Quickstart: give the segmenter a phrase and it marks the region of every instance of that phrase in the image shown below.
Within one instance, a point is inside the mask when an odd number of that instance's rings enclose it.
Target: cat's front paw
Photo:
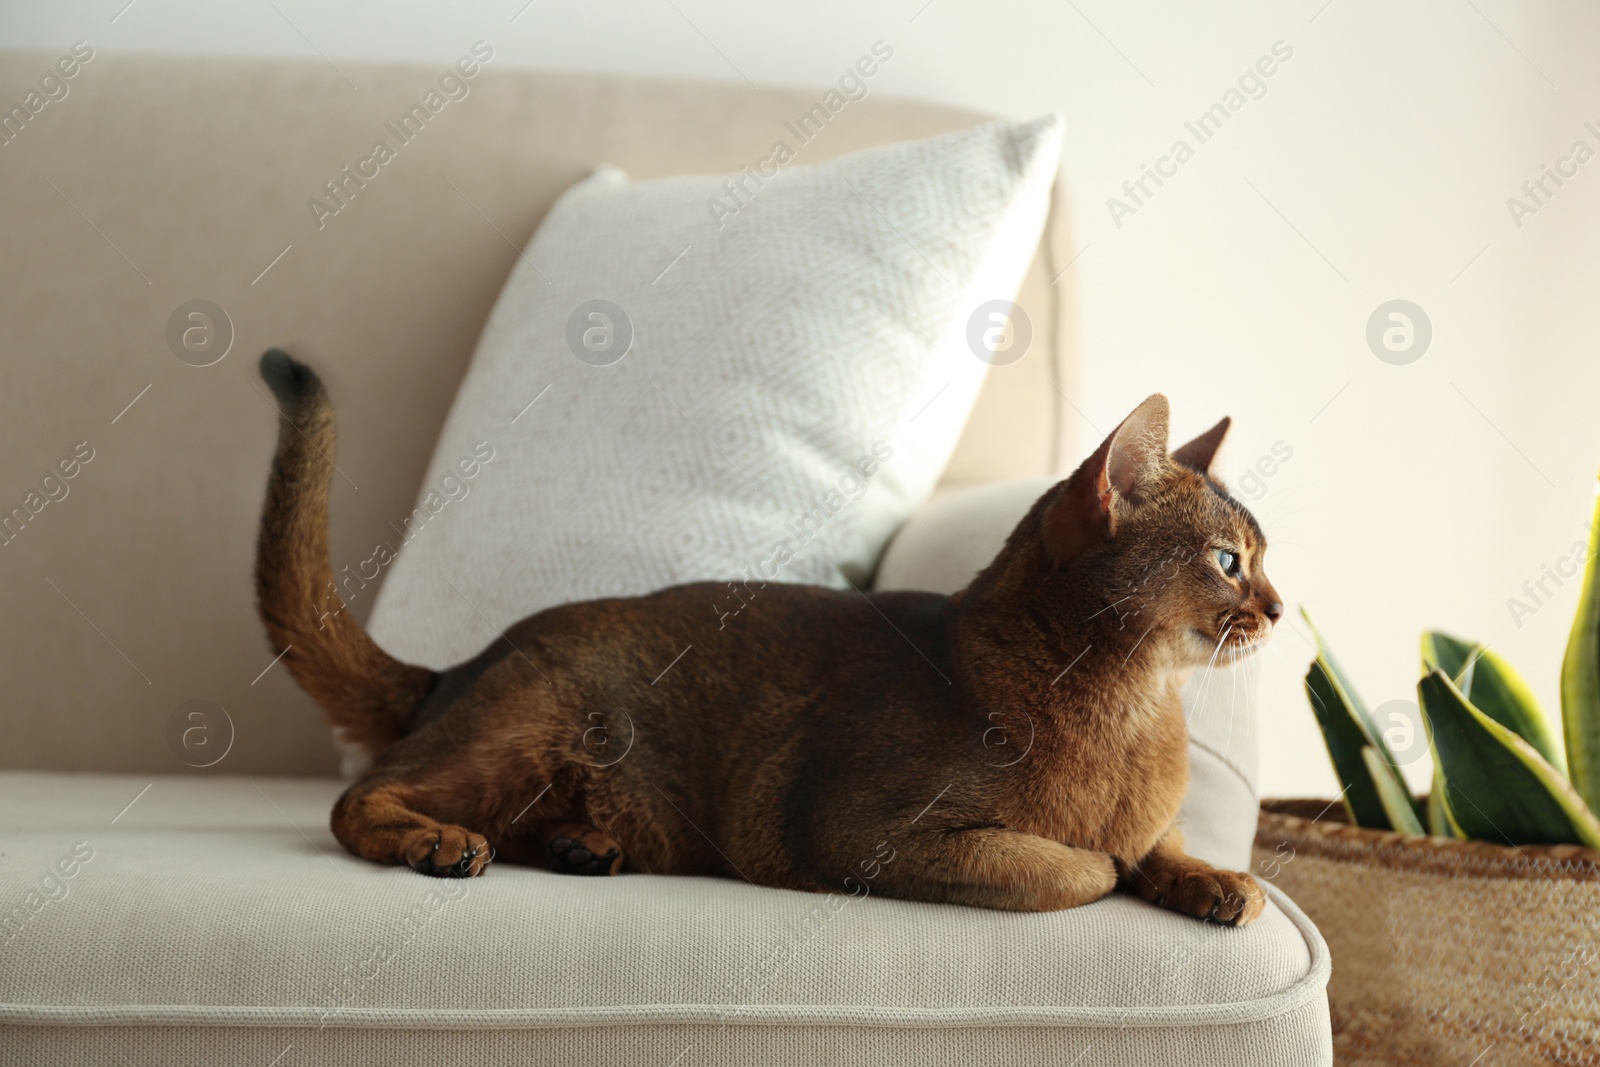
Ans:
[[[434,877],[449,878],[466,878],[481,875],[490,863],[492,854],[489,844],[483,836],[458,826],[445,825],[436,829],[416,831],[408,836],[402,846],[402,855],[408,865],[418,872]]]
[[[1183,875],[1172,884],[1163,901],[1166,907],[1203,919],[1209,919],[1227,925],[1245,926],[1258,918],[1264,909],[1266,897],[1263,890],[1253,877],[1245,873],[1208,869]]]

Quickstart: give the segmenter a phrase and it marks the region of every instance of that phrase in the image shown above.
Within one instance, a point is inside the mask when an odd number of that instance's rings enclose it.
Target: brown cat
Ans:
[[[1234,659],[1265,640],[1283,608],[1261,569],[1266,540],[1251,515],[1206,473],[1229,420],[1168,456],[1166,399],[1146,399],[1069,478],[1050,489],[1020,523],[997,558],[959,594],[873,593],[773,583],[745,588],[748,609],[713,626],[724,584],[687,584],[646,596],[561,605],[521,621],[473,660],[441,673],[399,663],[376,646],[347,611],[329,612],[328,499],[335,437],[331,405],[311,370],[275,349],[260,364],[285,413],[263,515],[256,575],[259,604],[274,650],[345,735],[377,756],[372,768],[336,802],[331,828],[351,853],[445,878],[481,875],[493,857],[583,875],[628,871],[728,876],[761,885],[1036,911],[1076,907],[1121,888],[1185,914],[1243,925],[1260,915],[1265,895],[1248,874],[1217,870],[1186,854],[1174,823],[1187,783],[1187,734],[1178,691],[1188,672],[1222,655]]]

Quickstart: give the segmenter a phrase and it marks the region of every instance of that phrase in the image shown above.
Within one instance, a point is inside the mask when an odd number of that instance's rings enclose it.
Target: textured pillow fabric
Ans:
[[[642,593],[690,580],[745,578],[836,585],[864,581],[889,536],[929,494],[953,450],[987,368],[968,341],[969,319],[988,323],[986,303],[1013,297],[1041,238],[1065,123],[1052,115],[1026,124],[994,122],[938,138],[871,149],[814,166],[789,165],[779,152],[736,175],[681,177],[633,184],[607,166],[562,195],[523,254],[490,317],[435,451],[421,499],[369,622],[373,637],[401,659],[439,669],[461,662],[527,614],[563,602]]]
[[[1193,673],[1182,694],[1189,733],[1190,779],[1179,820],[1189,853],[1225,869],[1248,869],[1259,809],[1257,707],[1258,655],[1232,665],[1215,665]],[[880,590],[911,589],[950,593],[962,588],[997,555],[1010,533],[1054,480],[1047,478],[1001,482],[942,495],[901,528],[883,555],[875,585]]]

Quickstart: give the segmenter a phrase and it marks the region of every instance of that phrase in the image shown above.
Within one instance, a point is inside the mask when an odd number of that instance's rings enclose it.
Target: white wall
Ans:
[[[479,36],[494,43],[499,64],[752,81],[756,86],[827,84],[879,37],[897,49],[872,91],[946,101],[1020,117],[1060,109],[1072,123],[1066,159],[1084,252],[1070,272],[1081,296],[1083,372],[1073,398],[1095,427],[1107,428],[1151,390],[1171,396],[1180,432],[1199,431],[1224,412],[1237,419],[1223,469],[1236,476],[1281,440],[1294,456],[1267,480],[1256,509],[1274,542],[1269,571],[1292,605],[1308,604],[1373,703],[1413,694],[1419,629],[1437,625],[1493,643],[1523,669],[1554,712],[1557,670],[1577,591],[1572,581],[1518,627],[1505,603],[1583,534],[1600,454],[1600,376],[1592,295],[1600,290],[1600,161],[1586,166],[1518,227],[1505,201],[1580,139],[1599,152],[1600,72],[1591,59],[1600,13],[1594,6],[1460,0],[1119,4],[1104,0],[736,2],[729,0],[515,0],[453,7],[413,0],[326,5],[294,0],[218,5],[188,0],[97,0],[10,10],[0,25],[0,46],[57,49],[80,37],[107,49],[449,61]],[[1265,662],[1264,784],[1269,794],[1331,794],[1334,781],[1299,686],[1308,646],[1286,627]],[[1410,366],[1380,363],[1363,339],[1369,313],[1393,297],[1417,302],[1433,321],[1432,347]],[[1294,53],[1208,144],[1183,129],[1280,40]],[[1114,223],[1106,201],[1183,137],[1196,154],[1134,214]]]

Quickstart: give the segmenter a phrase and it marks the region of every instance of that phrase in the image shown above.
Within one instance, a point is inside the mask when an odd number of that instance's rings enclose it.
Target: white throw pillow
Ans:
[[[475,655],[514,621],[558,603],[642,593],[685,581],[747,577],[835,586],[863,582],[892,533],[930,493],[950,457],[988,367],[967,343],[968,320],[986,301],[1012,299],[1036,251],[1059,161],[1064,120],[1053,115],[1024,124],[996,121],[950,135],[863,151],[814,166],[766,165],[769,175],[691,176],[636,183],[606,166],[561,196],[525,250],[497,302],[436,447],[418,507],[369,621],[374,639],[402,660],[440,669]]]

